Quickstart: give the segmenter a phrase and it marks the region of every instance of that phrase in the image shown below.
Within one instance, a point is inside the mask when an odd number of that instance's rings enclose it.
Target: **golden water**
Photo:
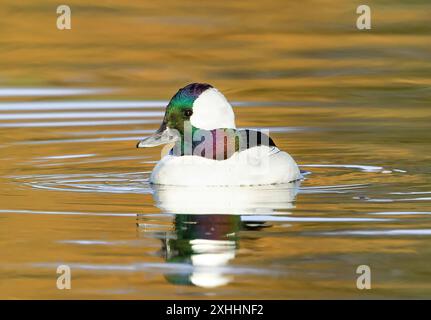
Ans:
[[[429,1],[371,1],[373,30],[359,32],[355,27],[357,1],[214,1],[201,5],[194,1],[100,1],[94,5],[82,0],[66,1],[72,10],[72,31],[56,30],[56,1],[8,1],[0,3],[0,298],[179,298],[324,298],[431,297],[431,202],[430,171],[431,33]],[[307,174],[293,203],[276,204],[275,193],[287,194],[293,190],[259,190],[275,204],[251,204],[247,210],[221,214],[202,203],[189,210],[175,206],[168,211],[148,183],[148,176],[160,155],[160,149],[136,150],[135,143],[159,125],[165,104],[177,89],[191,82],[208,82],[219,88],[234,104],[238,127],[268,128],[277,145],[291,154]],[[372,290],[356,289],[356,267],[368,264],[372,273]],[[56,268],[63,263],[72,269],[72,290],[58,290]],[[206,266],[196,266],[198,258],[208,262]]]

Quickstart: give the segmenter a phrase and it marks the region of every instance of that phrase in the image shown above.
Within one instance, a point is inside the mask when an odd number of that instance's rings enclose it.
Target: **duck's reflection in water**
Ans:
[[[193,266],[189,273],[173,274],[165,276],[169,282],[179,284],[191,284],[203,287],[214,287],[224,285],[231,280],[229,276],[223,275],[223,268],[235,257],[235,253],[238,246],[238,232],[240,228],[240,217],[232,215],[187,215],[181,214],[175,216],[175,233],[174,238],[163,240],[163,249],[167,263],[187,263]]]
[[[260,214],[276,214],[275,209],[279,210],[292,208],[292,204],[298,191],[299,183],[280,186],[252,187],[220,187],[202,188],[154,187],[153,196],[157,206],[167,213],[174,214],[174,231],[162,240],[162,251],[168,264],[173,263],[189,264],[191,268],[183,269],[176,273],[170,273],[165,276],[168,281],[175,284],[192,285],[208,288],[216,287],[228,284],[233,279],[229,272],[228,264],[234,259],[239,246],[239,232],[243,230],[258,229],[266,226],[265,221],[257,221],[247,222],[246,216]]]

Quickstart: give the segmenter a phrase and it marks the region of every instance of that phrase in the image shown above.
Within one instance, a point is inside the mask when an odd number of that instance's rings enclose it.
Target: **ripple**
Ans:
[[[160,122],[159,120],[148,120],[143,119],[139,120],[121,120],[85,121],[68,121],[46,122],[32,122],[10,123],[0,123],[0,127],[7,128],[20,128],[57,127],[81,127],[86,126],[90,127],[97,126],[113,126],[129,124],[156,124]]]
[[[103,88],[26,88],[11,87],[7,88],[0,88],[0,97],[26,97],[31,96],[35,97],[44,96],[59,96],[82,95],[90,95],[95,94],[108,93],[114,91],[113,89]]]
[[[261,215],[256,215],[252,216],[241,216],[242,221],[248,221],[252,222],[259,221],[285,222],[371,222],[388,221],[392,221],[397,219],[363,218],[337,217],[336,218],[316,217],[289,217],[283,216]]]
[[[159,117],[163,117],[164,113],[163,112],[149,111],[143,112],[62,112],[54,113],[56,112],[48,113],[22,113],[10,114],[0,113],[0,120],[21,120],[50,119],[84,118],[86,119],[95,118],[138,118]]]
[[[299,132],[308,131],[312,130],[308,127],[244,127],[239,129],[261,130],[268,130],[268,133],[280,133]],[[313,128],[313,130],[318,130],[315,128]]]
[[[26,111],[57,110],[80,110],[101,109],[105,110],[110,109],[130,109],[153,108],[163,108],[167,105],[168,101],[151,100],[137,101],[111,101],[48,101],[26,102],[22,102],[0,103],[0,111]]]
[[[118,240],[114,241],[94,240],[60,240],[62,241],[57,241],[57,243],[66,244],[81,245],[88,246],[86,245],[93,246],[134,246],[142,244],[143,240]]]
[[[400,202],[419,201],[427,201],[431,200],[431,197],[415,197],[411,198],[403,198],[399,199],[381,198],[373,198],[367,199],[364,201],[371,202],[382,202],[380,203],[389,202]]]
[[[129,130],[118,130],[88,131],[84,131],[80,130],[79,132],[64,132],[68,135],[73,136],[84,136],[105,135],[121,135],[136,134],[140,134],[142,135],[154,133],[157,129],[158,128],[153,128],[155,129],[149,129]]]
[[[4,213],[9,214],[11,213],[16,214],[21,214],[54,215],[68,215],[89,216],[107,216],[128,217],[136,217],[136,213],[100,213],[78,212],[56,211],[48,211],[28,210],[24,210],[4,209],[0,209],[0,213]]]
[[[75,154],[71,155],[67,155],[51,156],[36,158],[42,160],[60,159],[71,159],[82,158],[93,157],[97,155],[95,154]]]
[[[17,142],[14,144],[23,145],[37,145],[56,144],[61,143],[59,144],[68,143],[88,143],[101,142],[124,141],[137,141],[141,140],[144,136],[131,136],[127,137],[113,137],[107,138],[103,137],[97,138],[93,138],[71,139],[59,139],[45,140],[29,141]]]
[[[392,230],[361,230],[341,231],[327,232],[321,233],[327,235],[344,235],[377,236],[394,236],[413,235],[418,236],[427,235],[431,235],[431,229],[396,229]]]
[[[148,172],[135,172],[133,173],[116,173],[94,174],[63,174],[41,175],[33,175],[13,177],[14,179],[23,181],[23,184],[38,189],[42,189],[56,191],[62,191],[94,193],[117,193],[148,194],[153,193],[148,182]]]
[[[347,184],[345,185],[330,185],[326,186],[306,187],[301,187],[300,189],[300,193],[308,194],[313,193],[318,193],[316,194],[325,193],[347,193],[370,186],[370,184]]]
[[[74,161],[73,164],[74,165],[86,164],[97,163],[113,162],[117,161],[134,160],[143,160],[147,158],[148,157],[142,156],[130,156],[128,157],[111,157],[96,159],[91,159],[80,161]],[[48,167],[63,166],[67,164],[69,165],[71,163],[63,162],[58,162],[54,163],[40,163],[36,165],[39,167]],[[87,157],[72,157],[71,159],[80,158],[89,158]],[[35,160],[35,162],[39,162],[41,161]],[[64,159],[69,159],[71,158],[61,158]]]
[[[395,212],[375,212],[369,213],[367,214],[378,215],[430,215],[431,213],[431,212],[415,212],[411,211],[401,212],[397,211]]]
[[[430,190],[425,192],[391,192],[388,194],[395,195],[418,195],[427,194],[431,194]]]
[[[267,269],[250,267],[232,266],[195,266],[185,263],[142,263],[120,264],[95,264],[73,263],[66,264],[73,270],[99,271],[122,272],[143,272],[143,271],[168,274],[172,273],[177,275],[182,273],[187,274],[196,270],[203,272],[205,271],[212,272],[216,271],[228,274],[248,274],[276,276],[287,273],[285,271],[273,269]],[[56,268],[63,263],[57,262],[59,263],[32,263],[31,267],[50,268]]]
[[[380,166],[361,165],[353,164],[304,164],[306,165],[301,165],[301,167],[306,167],[327,168],[331,168],[352,169],[357,169],[364,172],[380,172],[384,170],[384,168]]]

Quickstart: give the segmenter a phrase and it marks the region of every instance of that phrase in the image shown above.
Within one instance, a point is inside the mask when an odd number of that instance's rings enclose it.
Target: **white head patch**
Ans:
[[[235,123],[235,118],[234,113],[230,104],[224,96],[224,95],[214,88],[206,89],[194,102],[193,107],[193,113],[190,119],[191,124],[195,127],[206,130],[210,130],[220,128],[236,128]]]

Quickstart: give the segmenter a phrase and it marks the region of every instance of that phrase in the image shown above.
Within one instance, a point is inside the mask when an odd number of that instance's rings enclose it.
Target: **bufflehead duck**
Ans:
[[[192,83],[179,90],[172,98],[167,106],[162,124],[156,132],[138,143],[137,148],[158,146],[158,145],[175,143],[174,148],[158,162],[149,179],[152,184],[182,186],[245,186],[279,184],[284,184],[300,180],[302,177],[297,164],[289,154],[279,149],[269,135],[262,131],[246,130],[237,130],[235,124],[235,117],[231,106],[222,93],[209,84],[199,83]]]

